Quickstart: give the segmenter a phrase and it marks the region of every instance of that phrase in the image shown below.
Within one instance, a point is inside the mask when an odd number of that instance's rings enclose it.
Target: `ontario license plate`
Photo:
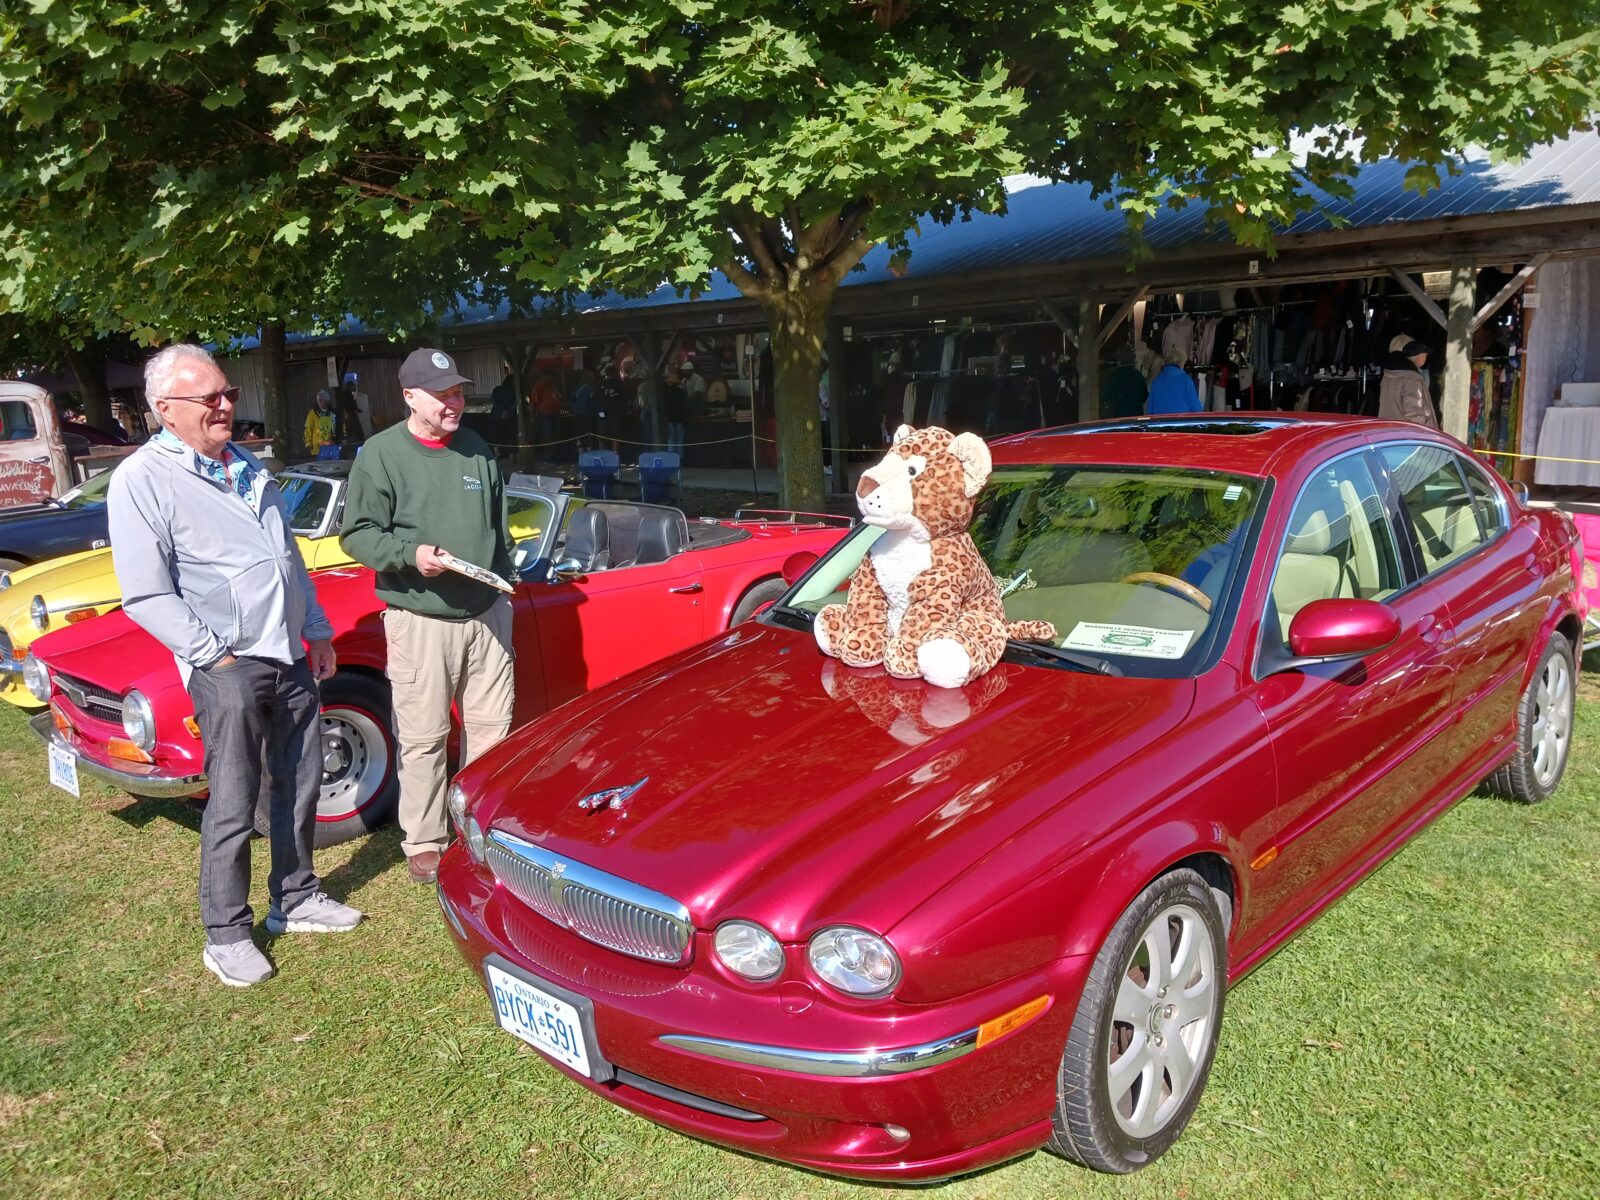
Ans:
[[[500,1025],[506,1030],[552,1058],[587,1077],[593,1078],[590,1055],[580,1014],[576,1007],[554,995],[489,963],[485,963],[485,973]]]
[[[69,749],[51,743],[48,747],[49,771],[51,783],[76,797],[80,795],[77,771],[77,755]]]

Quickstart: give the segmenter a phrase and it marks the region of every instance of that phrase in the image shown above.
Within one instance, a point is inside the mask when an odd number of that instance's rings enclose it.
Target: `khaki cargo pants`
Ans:
[[[506,737],[512,716],[514,694],[512,605],[503,595],[481,615],[460,621],[431,617],[391,607],[383,612],[399,764],[399,819],[403,833],[403,849],[408,857],[428,850],[443,852],[449,840],[446,751],[453,703],[463,723],[462,766]]]

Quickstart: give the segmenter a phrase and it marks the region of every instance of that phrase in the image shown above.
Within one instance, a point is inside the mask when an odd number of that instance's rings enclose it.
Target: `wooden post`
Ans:
[[[827,374],[829,393],[829,457],[833,471],[829,490],[839,494],[849,494],[851,490],[844,448],[849,444],[847,435],[848,377],[842,319],[830,316],[826,338],[828,359]]]
[[[1078,391],[1077,421],[1085,423],[1099,418],[1099,365],[1100,327],[1099,304],[1092,296],[1080,300],[1077,345]]]
[[[1443,431],[1465,442],[1468,434],[1472,324],[1476,311],[1476,267],[1469,261],[1456,261],[1451,266],[1441,421]]]

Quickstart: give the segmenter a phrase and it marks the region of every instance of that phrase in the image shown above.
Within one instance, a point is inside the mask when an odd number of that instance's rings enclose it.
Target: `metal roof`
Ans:
[[[1482,151],[1470,154],[1457,175],[1444,177],[1440,186],[1420,195],[1403,187],[1411,163],[1391,159],[1364,166],[1354,180],[1354,196],[1346,200],[1319,193],[1320,207],[1302,214],[1279,233],[1285,237],[1424,221],[1600,203],[1600,131],[1588,131],[1539,148],[1521,163],[1493,164]],[[845,288],[905,280],[920,281],[970,272],[1049,265],[1117,256],[1126,252],[1124,216],[1092,196],[1088,184],[1045,183],[1012,192],[1005,215],[977,214],[946,226],[928,219],[910,235],[911,258],[899,275],[889,269],[890,251],[879,245],[843,283]],[[577,314],[656,308],[675,304],[739,300],[739,291],[719,272],[692,301],[668,284],[641,298],[612,293],[579,299],[573,306]],[[1146,223],[1145,237],[1155,251],[1229,242],[1226,229],[1207,229],[1204,212],[1196,205],[1180,210],[1163,210]],[[506,306],[472,305],[443,319],[446,326],[460,328],[509,319]],[[339,336],[360,336],[369,332],[359,322],[342,322]],[[291,335],[291,342],[314,341],[316,337]],[[237,344],[243,349],[255,345],[252,337]]]

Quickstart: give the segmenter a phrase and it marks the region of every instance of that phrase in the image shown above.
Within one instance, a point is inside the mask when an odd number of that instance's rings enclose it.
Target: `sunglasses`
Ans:
[[[216,392],[195,396],[167,396],[162,398],[169,400],[179,400],[203,404],[206,408],[214,410],[219,408],[224,401],[233,404],[237,403],[241,389],[235,386],[222,389]]]

